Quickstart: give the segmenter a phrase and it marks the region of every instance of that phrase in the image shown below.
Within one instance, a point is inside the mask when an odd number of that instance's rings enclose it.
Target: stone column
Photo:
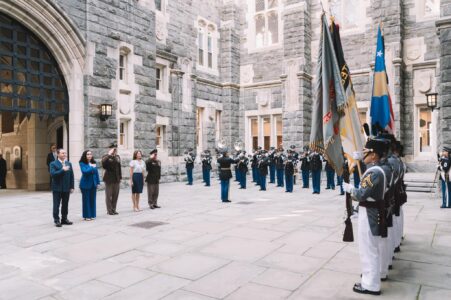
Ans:
[[[22,151],[22,169],[26,168],[24,162],[26,158],[26,154],[28,154],[27,160],[28,164],[28,190],[48,190],[49,186],[49,175],[46,163],[46,157],[48,152],[47,135],[47,122],[43,120],[40,120],[37,114],[32,114],[28,121],[27,134],[27,144],[28,152]],[[78,163],[73,163],[73,165],[78,165]]]
[[[222,130],[221,134],[229,147],[232,147],[234,142],[240,139],[244,141],[244,133],[239,131],[239,126],[240,112],[239,108],[240,94],[239,90],[240,74],[240,60],[239,11],[237,5],[232,1],[226,1],[222,7],[221,26],[220,30],[221,36],[221,43],[220,56],[219,61],[222,63],[219,67],[222,80],[225,84],[223,86],[223,94]]]
[[[284,25],[284,72],[281,76],[283,92],[283,142],[285,149],[293,144],[299,148],[309,141],[311,124],[311,74],[311,35],[307,32],[311,30],[310,5],[310,0],[289,5],[285,10],[283,15]]]
[[[438,106],[440,109],[440,115],[439,120],[441,120],[437,127],[438,127],[438,139],[441,147],[446,146],[451,148],[451,0],[442,0],[440,9],[441,17],[436,23],[440,41],[440,85],[438,99]]]
[[[168,156],[178,156],[182,155],[184,150],[180,149],[181,145],[181,138],[180,129],[182,118],[182,98],[183,78],[184,72],[173,68],[170,72],[170,82],[172,94],[172,108],[171,125],[171,129],[167,128],[168,140]]]

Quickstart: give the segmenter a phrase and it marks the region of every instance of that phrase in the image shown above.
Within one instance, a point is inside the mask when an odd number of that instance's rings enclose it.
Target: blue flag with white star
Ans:
[[[370,112],[372,128],[378,127],[392,133],[394,128],[394,117],[388,85],[388,79],[386,71],[385,58],[385,51],[384,42],[380,26],[379,26],[378,30],[376,54],[374,71],[372,96]]]

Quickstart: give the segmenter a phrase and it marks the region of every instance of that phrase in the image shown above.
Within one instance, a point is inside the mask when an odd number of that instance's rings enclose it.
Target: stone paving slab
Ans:
[[[45,285],[37,283],[31,280],[26,279],[22,278],[12,277],[0,281],[0,299],[4,300],[13,299],[38,299],[55,293],[55,290]]]
[[[192,253],[188,253],[183,255],[170,259],[152,267],[152,270],[168,274],[175,276],[192,280],[196,280],[231,262],[228,260],[210,257],[203,255]]]
[[[247,283],[257,276],[262,273],[265,269],[251,264],[237,262],[233,262],[220,269],[215,271],[208,275],[196,281],[185,287],[184,289],[208,296],[222,299],[231,293]]]
[[[253,283],[249,283],[241,287],[237,290],[225,298],[227,300],[255,299],[268,300],[275,300],[286,299],[290,295],[290,291],[258,284]]]
[[[159,274],[150,278],[140,282],[126,289],[124,289],[105,298],[109,300],[117,300],[132,299],[141,300],[139,299],[147,300],[160,299],[174,291],[179,289],[186,285],[190,281],[183,279],[163,274]]]
[[[251,281],[259,284],[278,288],[292,291],[298,288],[308,277],[308,275],[278,269],[268,268],[266,271]]]
[[[311,190],[295,187],[295,193],[288,194],[270,184],[267,192],[260,192],[252,185],[245,191],[239,191],[234,182],[231,187],[231,198],[234,202],[227,204],[219,202],[219,184],[215,180],[211,188],[204,187],[198,182],[189,187],[179,183],[163,184],[160,188],[160,210],[145,209],[138,213],[132,212],[130,190],[121,190],[117,216],[105,215],[104,192],[98,192],[98,218],[94,221],[86,222],[81,219],[81,196],[78,191],[71,195],[69,217],[75,225],[56,228],[52,224],[50,192],[0,191],[0,299],[40,299],[44,300],[67,299],[181,299],[185,300],[194,299],[375,299],[352,293],[352,285],[359,280],[360,268],[357,240],[353,243],[343,243],[344,198],[339,196],[337,191],[322,191],[320,195],[312,195]],[[389,274],[389,281],[382,283],[382,299],[449,299],[451,291],[451,210],[439,209],[440,200],[422,193],[409,193],[408,202],[405,206],[405,240]],[[149,221],[167,224],[148,229],[130,225]],[[140,204],[144,209],[147,200],[145,192]],[[354,234],[356,238],[357,224],[353,219]],[[252,202],[245,206],[236,202]]]
[[[112,285],[96,280],[91,280],[91,281],[83,283],[77,286],[66,291],[61,292],[53,297],[56,299],[67,300],[94,300],[101,299],[116,292],[120,290],[120,287]]]
[[[187,291],[183,290],[178,290],[173,293],[161,299],[166,300],[213,300],[217,298],[213,298],[202,295]]]
[[[156,275],[156,273],[148,270],[136,267],[127,266],[123,268],[98,278],[98,280],[108,284],[116,286],[120,288],[125,288],[139,282]]]

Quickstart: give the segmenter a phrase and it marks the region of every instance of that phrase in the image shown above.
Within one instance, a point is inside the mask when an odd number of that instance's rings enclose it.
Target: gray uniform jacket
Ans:
[[[380,236],[381,234],[379,226],[381,219],[380,210],[375,206],[379,205],[383,205],[386,188],[386,178],[385,173],[380,164],[369,164],[366,171],[362,177],[359,188],[352,190],[351,195],[352,199],[360,203],[361,206],[365,206],[367,211],[368,219],[371,232],[374,236]]]

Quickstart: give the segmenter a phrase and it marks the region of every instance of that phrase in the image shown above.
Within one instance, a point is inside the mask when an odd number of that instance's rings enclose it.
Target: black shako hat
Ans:
[[[373,152],[379,155],[379,157],[383,157],[386,152],[390,142],[389,140],[385,139],[373,138],[375,139],[370,139],[367,141],[363,150],[365,154],[366,153]]]

